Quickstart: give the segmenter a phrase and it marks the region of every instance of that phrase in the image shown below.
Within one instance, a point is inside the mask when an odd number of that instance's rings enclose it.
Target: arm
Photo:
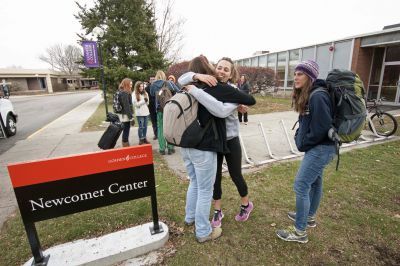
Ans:
[[[166,81],[167,83],[167,85],[172,92],[178,92],[180,90],[174,83],[170,81]]]
[[[120,98],[122,107],[125,114],[127,115],[129,119],[132,119],[133,117],[133,111],[129,102],[129,97],[131,97],[132,96],[125,92],[124,92],[120,94]]]
[[[220,101],[219,101],[209,94],[198,88],[192,85],[189,86],[189,93],[197,100],[213,115],[220,118],[226,118],[236,110],[238,105],[236,104],[228,103],[224,103]]]
[[[211,75],[201,74],[196,73],[192,72],[188,72],[184,74],[178,79],[178,83],[183,86],[190,84],[191,82],[200,81],[206,84],[211,87],[217,85],[217,81],[215,77]]]
[[[194,81],[193,78],[195,74],[194,72],[188,72],[186,73],[185,73],[179,77],[178,82],[181,86],[184,86],[189,84]]]
[[[139,101],[137,101],[136,96],[133,96],[133,102],[134,106],[139,107],[145,104],[146,104],[145,100],[143,99]]]
[[[250,106],[255,104],[256,102],[255,98],[251,95],[240,91],[226,84],[218,83],[218,85],[214,88],[206,88],[205,91],[214,97],[218,100],[224,102],[235,103],[242,104]]]

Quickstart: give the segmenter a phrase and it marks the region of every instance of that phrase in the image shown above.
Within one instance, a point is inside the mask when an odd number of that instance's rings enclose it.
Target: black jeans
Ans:
[[[154,136],[158,137],[156,136],[158,136],[157,133],[157,114],[154,112],[150,112],[150,117],[152,125]]]
[[[122,139],[123,142],[129,142],[129,140],[130,126],[131,126],[129,121],[127,122],[123,122],[123,126]]]
[[[243,114],[245,124],[247,121],[248,123],[248,113],[247,112]],[[238,112],[239,123],[240,122],[242,122],[242,113]]]
[[[232,139],[227,141],[227,145],[231,153],[226,154],[222,154],[218,153],[217,160],[217,170],[216,179],[214,184],[213,199],[217,200],[221,199],[222,195],[222,189],[221,185],[222,177],[222,167],[224,155],[227,163],[228,170],[232,180],[236,186],[239,193],[242,198],[248,195],[248,188],[242,174],[241,167],[242,158],[240,142],[239,137],[236,137]]]

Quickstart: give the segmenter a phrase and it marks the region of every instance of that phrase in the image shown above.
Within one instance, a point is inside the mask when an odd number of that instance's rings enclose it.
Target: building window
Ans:
[[[270,68],[275,71],[276,63],[276,54],[271,54],[268,56],[267,67]]]
[[[389,47],[387,48],[385,62],[389,62],[400,61],[400,46],[392,46],[394,47]]]
[[[278,81],[278,85],[279,87],[283,87],[284,86],[285,76],[286,57],[287,52],[283,52],[278,54],[277,71]]]
[[[295,68],[299,62],[299,49],[295,49],[297,50],[293,50],[289,51],[289,63],[287,79],[287,87],[291,87],[293,86],[294,76],[294,70]]]
[[[264,56],[260,56],[259,59],[259,66],[262,67],[267,67],[267,55],[262,55]]]
[[[382,68],[383,59],[384,53],[384,48],[375,48],[371,72],[370,80],[368,88],[367,97],[367,98],[372,99],[376,99],[378,94],[380,79]]]
[[[330,69],[330,63],[331,53],[332,53],[329,48],[332,45],[330,44],[326,44],[317,47],[317,52],[316,61],[319,66],[319,77],[323,79],[325,79]]]

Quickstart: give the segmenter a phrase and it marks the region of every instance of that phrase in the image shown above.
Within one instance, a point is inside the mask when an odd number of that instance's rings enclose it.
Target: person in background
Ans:
[[[159,147],[159,151],[161,155],[166,155],[166,149],[168,150],[168,154],[171,154],[175,152],[174,146],[167,143],[164,137],[163,132],[163,111],[160,105],[157,101],[157,98],[155,98],[155,108],[157,112],[157,128]],[[167,81],[165,73],[160,70],[156,72],[155,81],[151,84],[150,89],[150,94],[155,97],[157,93],[159,93],[161,89],[164,85],[170,89],[172,93],[178,92],[179,88],[175,84],[170,81]]]
[[[207,95],[204,91],[199,91],[194,97],[207,108],[214,115],[225,115],[226,127],[227,146],[230,152],[228,153],[218,153],[217,158],[217,169],[213,192],[214,206],[214,215],[211,224],[213,228],[221,227],[222,221],[224,215],[222,211],[222,184],[222,167],[224,156],[226,161],[231,178],[235,185],[241,198],[241,204],[239,212],[235,217],[235,220],[241,222],[247,221],[255,205],[249,199],[247,184],[242,174],[241,167],[242,157],[239,136],[239,123],[235,114],[237,109],[237,105],[230,110],[226,107],[222,110],[217,110],[219,103],[212,100],[211,95]],[[216,78],[220,83],[229,85],[235,83],[238,77],[238,73],[236,67],[230,58],[224,57],[218,61],[217,66],[213,75],[206,75],[190,72],[183,75],[179,78],[179,83],[185,85],[193,79],[205,82]],[[247,93],[241,92],[254,100],[253,104],[255,104],[254,98]],[[248,107],[239,104],[240,109]],[[231,86],[228,87],[232,90],[239,91]],[[197,96],[207,97],[203,100]],[[222,98],[220,101],[224,102],[226,100]],[[228,112],[225,114],[224,110]]]
[[[328,163],[332,160],[335,154],[335,147],[334,143],[328,136],[328,132],[332,125],[333,117],[333,108],[329,94],[323,91],[312,92],[318,88],[326,88],[326,84],[324,80],[317,79],[319,72],[319,67],[317,63],[311,60],[307,60],[302,62],[296,66],[294,76],[293,101],[295,111],[299,113],[299,127],[295,134],[295,142],[298,150],[305,153],[294,182],[294,189],[296,196],[296,212],[288,212],[288,218],[294,222],[294,226],[289,226],[288,229],[277,231],[277,235],[281,240],[305,243],[309,242],[306,230],[307,227],[315,227],[316,223],[315,219],[322,195],[323,185],[323,172]]]
[[[247,94],[251,93],[250,92],[250,86],[246,75],[241,75],[240,80],[238,84],[238,88],[243,92]],[[238,112],[238,118],[240,123],[244,122],[245,125],[247,125],[248,121],[248,113],[246,112],[242,114],[241,112]],[[242,119],[243,116],[243,121]]]
[[[148,108],[149,102],[149,97],[147,93],[144,89],[144,85],[141,81],[137,81],[135,84],[134,89],[134,95],[132,95],[133,100],[133,104],[135,108],[135,112],[137,119],[138,123],[138,127],[139,145],[145,144],[149,144],[149,143],[146,137],[147,133],[147,127],[148,117],[150,113]]]
[[[118,114],[120,120],[123,124],[122,141],[122,146],[124,147],[128,147],[129,145],[129,135],[130,131],[131,121],[133,121],[133,116],[132,93],[132,80],[128,78],[124,78],[121,82],[119,86],[120,93],[119,94],[119,100],[121,104],[122,108],[122,112]]]
[[[150,77],[149,82],[145,88],[145,90],[149,97],[149,102],[148,106],[150,114],[151,124],[152,122],[153,133],[154,135],[153,140],[157,140],[157,114],[155,104],[155,96],[150,94],[150,87],[152,83],[153,83],[155,79],[154,77]]]

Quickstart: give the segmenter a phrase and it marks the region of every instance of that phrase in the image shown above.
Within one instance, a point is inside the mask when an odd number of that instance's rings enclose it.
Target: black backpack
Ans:
[[[121,113],[122,111],[122,106],[120,102],[120,95],[121,91],[119,89],[114,93],[113,98],[113,109],[115,113]]]

